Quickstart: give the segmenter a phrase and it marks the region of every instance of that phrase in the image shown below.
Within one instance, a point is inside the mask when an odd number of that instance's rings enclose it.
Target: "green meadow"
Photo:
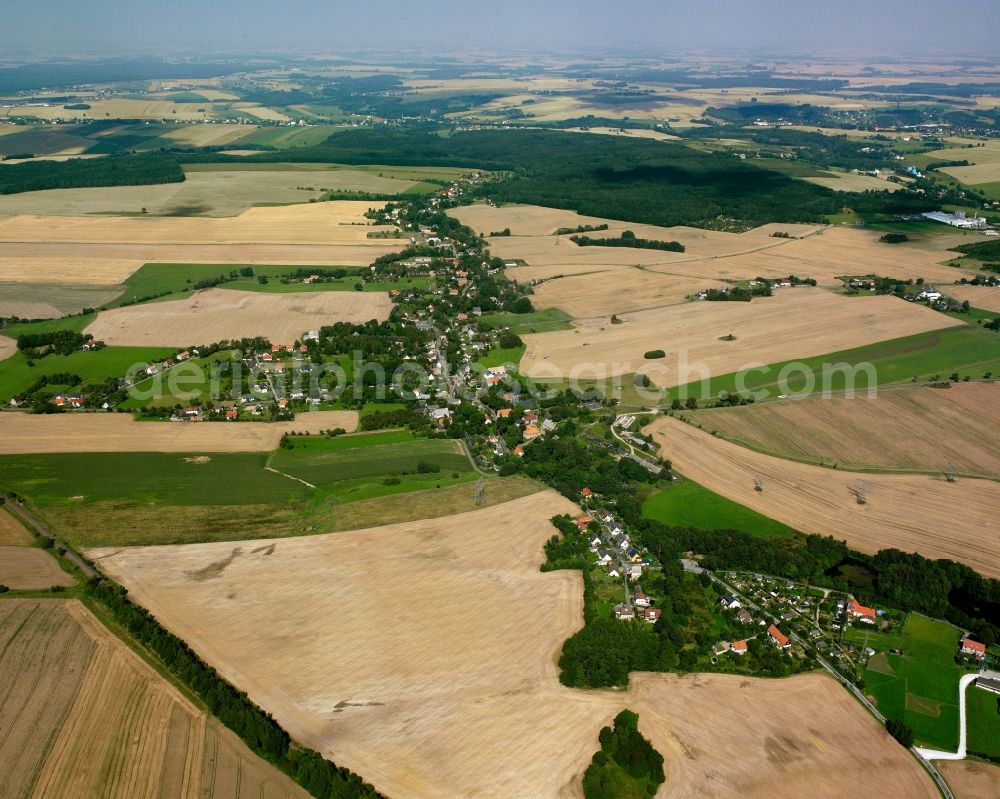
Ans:
[[[670,484],[647,499],[642,506],[642,513],[645,518],[653,519],[668,525],[681,527],[688,526],[705,530],[733,529],[743,531],[759,537],[778,537],[791,535],[795,532],[789,527],[719,495],[688,479],[678,477]]]

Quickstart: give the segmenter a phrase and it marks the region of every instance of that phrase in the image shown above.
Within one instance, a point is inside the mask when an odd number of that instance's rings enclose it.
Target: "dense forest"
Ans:
[[[242,157],[239,162],[264,161],[330,162],[356,164],[431,165],[459,166],[506,172],[503,177],[484,186],[480,191],[498,201],[536,204],[579,211],[584,214],[667,226],[676,225],[749,227],[768,222],[818,222],[848,206],[865,215],[929,210],[928,199],[902,191],[893,194],[836,192],[739,159],[725,153],[704,153],[680,143],[621,138],[550,130],[458,131],[443,137],[436,125],[411,125],[406,128],[354,129],[335,133],[319,146]],[[224,156],[192,153],[177,156],[183,161],[220,161]]]
[[[64,162],[44,161],[29,161],[16,164],[0,166],[0,195],[48,189],[157,184],[181,182],[185,180],[184,172],[174,157],[162,154],[140,154],[87,159],[72,159]]]

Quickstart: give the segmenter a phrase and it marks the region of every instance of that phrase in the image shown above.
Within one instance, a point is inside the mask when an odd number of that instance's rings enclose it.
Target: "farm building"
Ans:
[[[975,656],[978,659],[984,659],[986,652],[986,648],[985,644],[974,641],[970,639],[963,639],[960,644],[962,653]]]
[[[1000,694],[1000,672],[989,670],[983,670],[979,675],[975,682],[976,686],[985,690],[995,693]]]
[[[846,609],[848,614],[859,621],[870,624],[874,624],[876,620],[877,610],[863,606],[857,600],[852,598],[847,604]]]

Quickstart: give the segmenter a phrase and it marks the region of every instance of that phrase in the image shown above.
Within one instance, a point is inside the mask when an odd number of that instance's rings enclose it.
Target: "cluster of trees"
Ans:
[[[886,729],[889,734],[903,746],[908,749],[913,746],[915,738],[914,731],[906,724],[900,720],[890,718],[886,720]]]
[[[586,799],[619,799],[624,796],[635,797],[641,796],[654,797],[658,786],[665,781],[664,759],[641,734],[637,729],[638,715],[628,710],[624,710],[615,718],[613,727],[604,727],[598,735],[601,747],[584,773],[583,782],[583,792]]]
[[[952,249],[967,256],[984,261],[991,261],[1000,260],[1000,240],[992,239],[990,240],[969,244],[960,245]]]
[[[72,159],[63,162],[43,161],[28,162],[7,166],[0,170],[0,194],[9,194],[47,189],[157,184],[164,183],[182,182],[185,178],[182,168],[173,156],[158,154],[138,154],[89,159]]]
[[[722,289],[714,288],[710,288],[705,291],[705,299],[708,301],[740,301],[749,302],[753,297],[766,296],[772,296],[772,290],[769,284],[749,286],[751,287],[734,286]]]
[[[19,334],[17,338],[17,347],[19,351],[36,350],[43,348],[49,348],[53,352],[61,354],[69,354],[78,350],[86,343],[94,338],[90,335],[71,330],[56,330],[52,331]]]
[[[880,237],[879,241],[883,243],[894,244],[903,243],[909,241],[909,237],[905,234],[899,233],[888,233]]]
[[[87,595],[107,607],[117,621],[138,641],[157,656],[167,669],[205,702],[212,714],[233,731],[256,753],[285,772],[314,796],[342,799],[374,799],[381,796],[358,776],[326,759],[316,752],[293,743],[289,736],[271,716],[253,703],[245,693],[235,688],[196,655],[188,645],[165,629],[144,609],[131,602],[125,589],[95,577],[86,586]]]
[[[679,242],[636,238],[634,231],[626,230],[618,238],[594,238],[584,235],[574,235],[570,237],[573,242],[581,246],[627,247],[631,248],[650,249],[677,252],[685,252],[685,246]]]
[[[609,229],[609,225],[606,223],[595,225],[582,224],[572,228],[568,227],[557,228],[556,235],[577,234],[582,233],[602,231]]]
[[[409,408],[387,411],[379,411],[361,416],[359,424],[361,430],[368,431],[396,427],[402,427],[419,428],[426,427],[427,423],[426,417]]]

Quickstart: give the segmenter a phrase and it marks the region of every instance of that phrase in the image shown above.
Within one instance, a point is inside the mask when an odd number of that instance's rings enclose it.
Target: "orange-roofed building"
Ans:
[[[739,655],[744,655],[747,651],[747,643],[744,639],[744,641],[736,641],[732,643],[731,647],[731,651]]]
[[[969,654],[974,656],[978,659],[982,659],[985,658],[986,650],[985,644],[968,639],[963,639],[961,642],[961,652],[964,654]]]
[[[768,634],[775,644],[781,648],[788,648],[790,645],[788,637],[784,634],[773,624],[768,629]]]
[[[866,623],[872,624],[875,622],[877,613],[875,609],[866,607],[860,604],[857,600],[852,598],[847,605],[847,612],[851,614],[854,618]]]
[[[592,521],[592,517],[585,515],[576,518],[575,522],[581,531],[585,530],[590,522]]]
[[[512,408],[502,408],[497,411],[498,418],[508,418],[512,412]]]
[[[581,495],[585,498],[590,498],[593,494],[592,490],[588,487],[581,488]]]
[[[541,431],[535,424],[530,424],[525,427],[524,432],[524,437],[529,440],[536,438],[541,435]]]

